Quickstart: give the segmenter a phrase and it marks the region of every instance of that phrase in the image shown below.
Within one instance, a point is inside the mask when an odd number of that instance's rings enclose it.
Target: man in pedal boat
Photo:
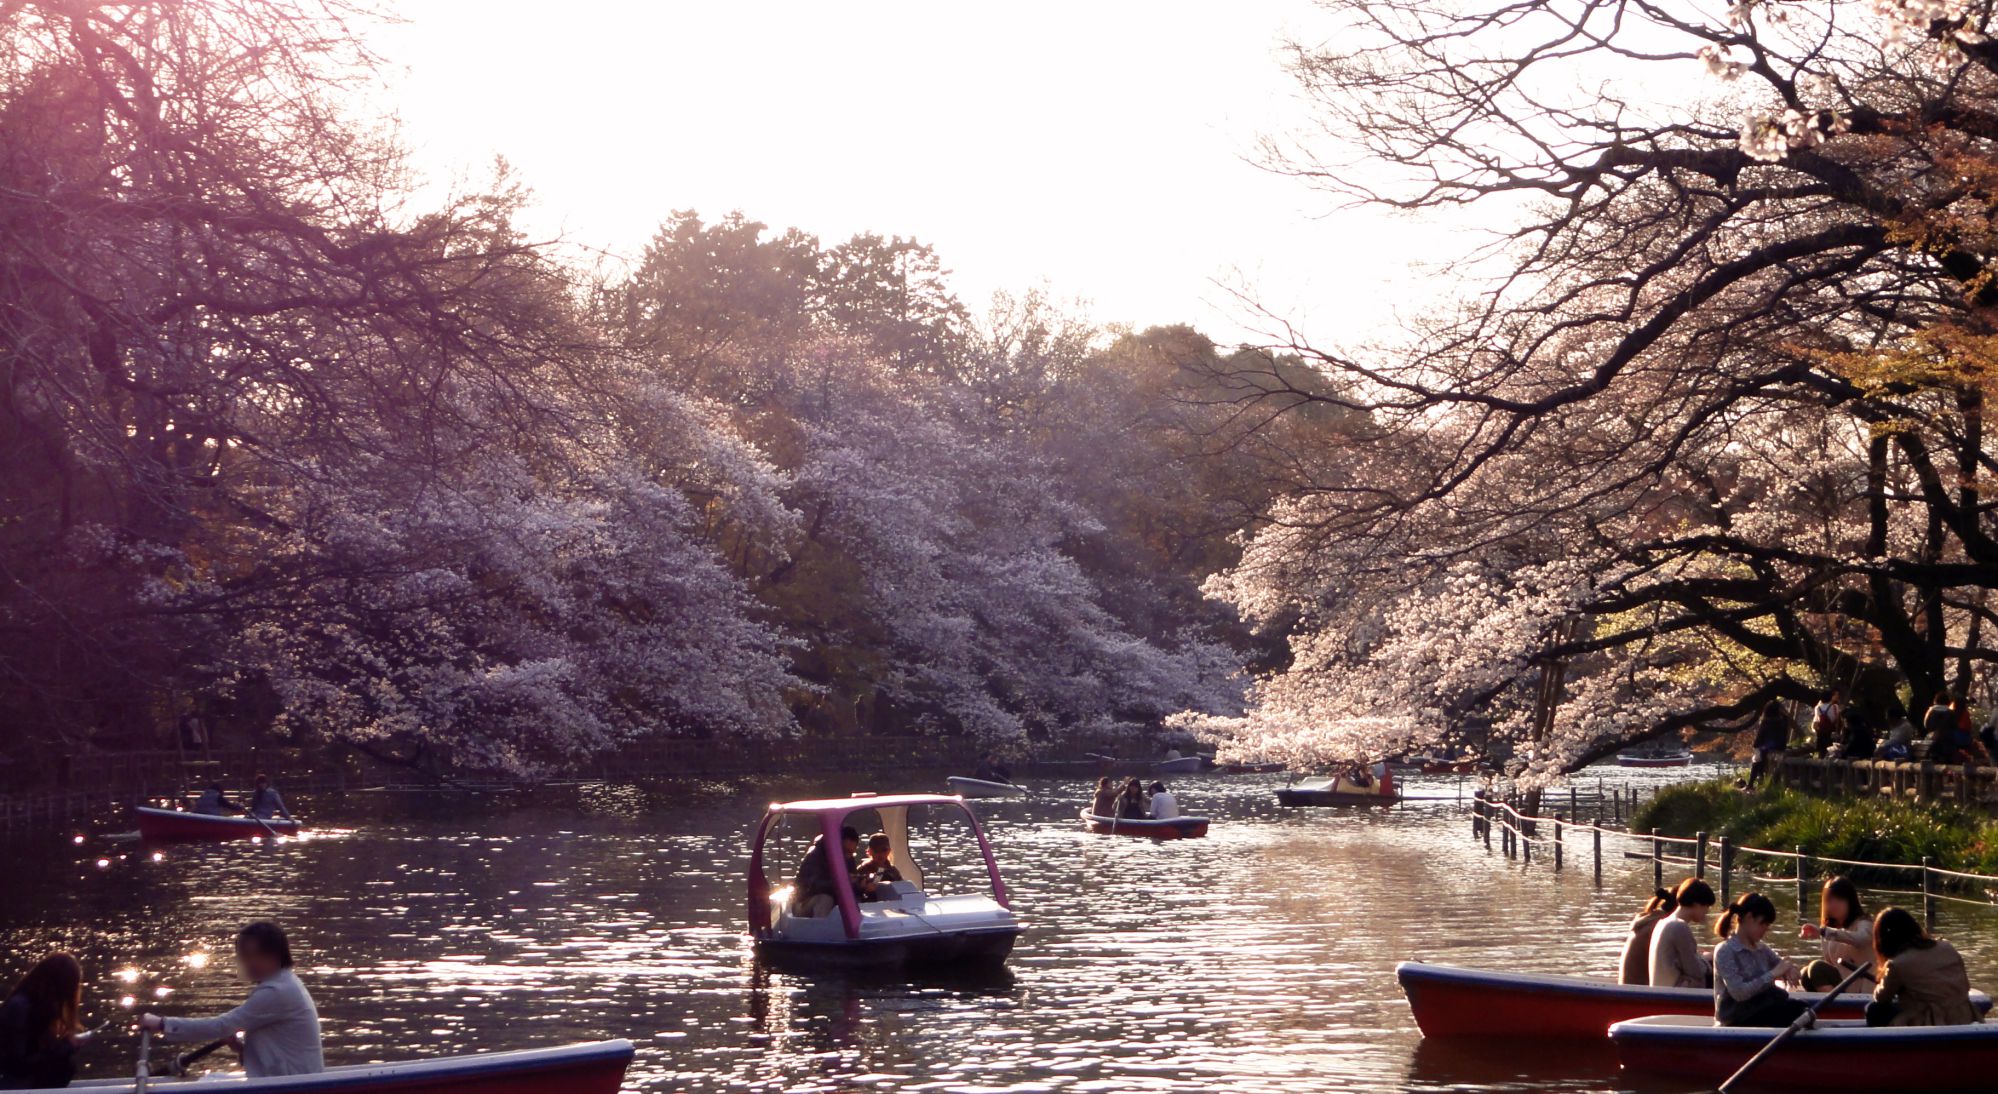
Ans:
[[[286,936],[274,923],[260,922],[247,925],[237,936],[236,949],[240,970],[254,984],[247,999],[239,1007],[207,1019],[163,1018],[150,1012],[141,1017],[141,1026],[175,1042],[237,1039],[248,1078],[317,1073],[324,1070],[319,1021],[312,999],[292,969],[292,957]]]
[[[828,915],[838,906],[838,897],[829,852],[823,836],[818,836],[801,861],[793,880],[790,909],[792,915],[815,918]],[[850,883],[857,880],[853,875],[855,859],[860,847],[860,836],[856,827],[846,826],[841,829],[841,851]]]

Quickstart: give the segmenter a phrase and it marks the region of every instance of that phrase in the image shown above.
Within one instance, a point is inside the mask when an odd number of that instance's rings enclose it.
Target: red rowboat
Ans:
[[[331,1067],[320,1073],[248,1079],[236,1074],[210,1073],[191,1081],[160,1079],[149,1082],[149,1089],[216,1088],[242,1094],[397,1094],[617,1094],[635,1049],[629,1040],[614,1040],[539,1049],[464,1055],[413,1061]],[[134,1078],[74,1082],[66,1090],[102,1094],[131,1094]],[[56,1094],[53,1088],[33,1094]]]
[[[1998,1069],[1998,1024],[1869,1028],[1860,1023],[1820,1023],[1818,1027],[1798,1034],[1754,1070],[1751,1084],[1757,1087],[1802,1087],[1936,1092],[1989,1090]],[[1615,1023],[1608,1032],[1625,1070],[1683,1077],[1714,1083],[1728,1076],[1766,1045],[1776,1030],[1712,1025],[1711,1017],[1657,1016]]]
[[[1088,830],[1095,834],[1135,836],[1160,840],[1205,837],[1208,831],[1210,819],[1202,817],[1180,817],[1158,820],[1139,820],[1100,816],[1085,810],[1081,813],[1081,818]]]
[[[1624,986],[1591,978],[1525,974],[1469,969],[1406,961],[1395,972],[1424,1037],[1501,1037],[1554,1039],[1600,1039],[1612,1023],[1658,1015],[1696,1016],[1712,1023],[1713,994],[1709,989]],[[1832,1001],[1822,1012],[1826,1019],[1862,1018],[1867,996],[1847,994]],[[1971,999],[1981,1012],[1990,1010],[1991,999],[1982,992],[1971,992]],[[1816,1001],[1818,994],[1796,993],[1794,997],[1807,1002]]]
[[[296,821],[281,819],[259,820],[248,817],[208,815],[176,810],[140,806],[133,809],[141,838],[150,842],[183,842],[265,838],[274,833],[281,836],[295,835],[301,826]]]

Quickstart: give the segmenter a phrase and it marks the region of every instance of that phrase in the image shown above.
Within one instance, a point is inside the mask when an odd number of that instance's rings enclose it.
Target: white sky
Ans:
[[[399,0],[389,8],[407,21],[373,36],[391,67],[395,104],[421,167],[433,181],[481,177],[494,155],[504,155],[539,196],[538,230],[632,257],[671,210],[693,208],[712,219],[736,208],[777,228],[797,226],[831,242],[863,230],[915,236],[936,246],[965,301],[980,310],[992,291],[1046,284],[1059,296],[1086,300],[1095,319],[1140,324],[1190,321],[1223,341],[1254,337],[1249,313],[1213,282],[1251,285],[1257,298],[1329,343],[1377,326],[1414,281],[1406,267],[1424,231],[1371,212],[1333,212],[1331,198],[1253,165],[1258,138],[1292,132],[1304,118],[1278,54],[1287,33],[1309,33],[1315,14],[1308,0],[1261,0],[1176,4],[1041,0],[842,3],[574,0],[561,4],[492,0]]]

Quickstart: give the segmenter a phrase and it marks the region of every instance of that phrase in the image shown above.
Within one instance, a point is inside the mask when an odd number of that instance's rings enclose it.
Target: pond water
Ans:
[[[1633,906],[1649,888],[1649,864],[1612,855],[1600,890],[1586,868],[1513,865],[1471,841],[1469,820],[1454,800],[1417,801],[1392,810],[1280,809],[1271,795],[1282,777],[1195,776],[1174,780],[1184,811],[1216,818],[1208,839],[1160,843],[1083,833],[1075,818],[1081,780],[1030,780],[1032,799],[979,805],[1026,929],[1005,972],[976,980],[890,981],[759,968],[744,937],[743,879],[749,834],[767,801],[846,792],[942,789],[942,775],[693,785],[579,785],[487,796],[352,793],[296,803],[321,832],[297,841],[148,849],[103,838],[120,824],[108,817],[80,845],[58,836],[0,844],[10,874],[0,892],[0,972],[13,977],[38,953],[60,946],[80,954],[91,977],[90,1021],[123,1020],[121,994],[169,1014],[220,1011],[241,997],[227,950],[234,926],[257,917],[286,924],[324,1021],[329,1063],[362,1062],[623,1036],[640,1046],[625,1090],[1244,1091],[1635,1090],[1604,1053],[1422,1044],[1391,973],[1403,958],[1560,973],[1610,973]],[[1948,907],[1941,929],[1964,946],[1979,987],[1998,958],[1989,913]],[[118,1031],[86,1050],[86,1075],[128,1075],[135,1039]],[[1455,799],[1455,780],[1414,780],[1410,793]],[[1608,770],[1611,785],[1672,775]]]

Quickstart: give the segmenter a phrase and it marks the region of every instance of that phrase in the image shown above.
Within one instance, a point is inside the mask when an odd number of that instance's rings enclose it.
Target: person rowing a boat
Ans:
[[[250,816],[263,820],[269,820],[279,817],[289,821],[293,819],[285,805],[281,796],[272,784],[268,775],[260,773],[255,776],[254,789],[248,810]]]
[[[1010,783],[1012,778],[1010,770],[999,763],[993,753],[988,752],[981,754],[974,774],[975,778],[982,781],[998,783]]]
[[[198,798],[192,811],[198,814],[214,816],[239,815],[245,812],[244,807],[234,802],[228,798],[219,783],[211,782]]]
[[[1117,816],[1118,790],[1110,777],[1105,776],[1098,779],[1091,807],[1091,813],[1096,816],[1108,818]]]
[[[148,1012],[140,1018],[140,1027],[172,1041],[230,1040],[241,1054],[248,1078],[319,1073],[324,1070],[320,1024],[313,1000],[292,969],[293,959],[285,933],[272,922],[254,922],[243,928],[235,943],[240,972],[254,984],[247,999],[235,1009],[207,1019],[165,1018]]]
[[[789,906],[792,915],[815,918],[831,914],[839,902],[838,891],[827,847],[823,835],[815,838],[801,861],[793,880]],[[856,827],[846,826],[841,829],[841,848],[846,875],[858,888],[854,860],[860,846],[860,836]]]

